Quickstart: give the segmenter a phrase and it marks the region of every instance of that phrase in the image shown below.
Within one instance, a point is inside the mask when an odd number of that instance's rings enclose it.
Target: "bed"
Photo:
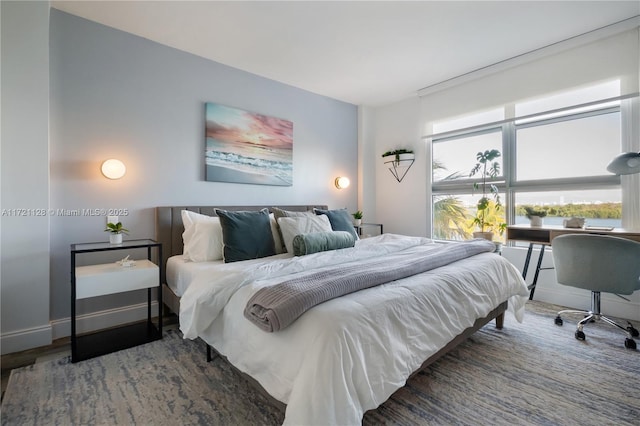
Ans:
[[[510,310],[521,322],[528,291],[519,271],[501,256],[487,251],[420,273],[338,297],[312,307],[284,329],[274,332],[266,332],[248,320],[244,314],[249,302],[258,292],[315,272],[350,267],[371,258],[380,264],[397,256],[434,253],[441,245],[424,238],[387,234],[357,241],[352,248],[324,251],[303,256],[281,253],[263,258],[226,263],[220,261],[184,262],[182,234],[184,229],[180,212],[187,210],[209,216],[216,216],[215,207],[157,207],[156,212],[157,240],[163,244],[163,299],[169,308],[180,315],[180,327],[186,338],[200,338],[271,397],[274,402],[285,409],[285,424],[360,424],[365,412],[382,404],[413,375],[446,353],[478,329],[494,319],[500,329],[505,311]],[[221,206],[226,211],[260,211],[264,206]],[[286,211],[302,212],[327,206],[281,206]]]

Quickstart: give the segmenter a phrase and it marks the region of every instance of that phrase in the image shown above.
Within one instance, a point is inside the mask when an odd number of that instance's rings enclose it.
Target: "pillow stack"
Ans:
[[[225,262],[238,260],[247,260],[253,253],[240,254],[234,250],[239,248],[233,245],[227,261],[224,249],[225,243],[221,216],[213,217],[182,209],[181,216],[185,230],[182,235],[184,244],[183,253],[184,260],[192,262],[218,261],[224,258]],[[283,253],[281,239],[274,215],[272,213],[269,217],[269,230],[275,254]],[[228,220],[222,219],[227,224],[227,237],[234,241],[239,234],[228,225],[233,219]],[[240,232],[252,232],[254,223],[248,219],[240,228]],[[263,228],[259,238],[264,238],[267,245],[269,241]],[[262,216],[263,212],[244,212],[250,215]],[[216,215],[226,211],[216,209]],[[226,212],[231,214],[236,218],[234,214],[243,212]],[[265,252],[270,254],[270,249]],[[247,219],[247,215],[241,215]],[[239,221],[235,221],[239,226]]]
[[[182,220],[185,230],[182,236],[184,245],[183,256],[186,261],[199,262],[224,260],[225,263],[261,258],[287,252],[297,256],[322,251],[353,247],[358,237],[346,209],[332,210],[315,209],[311,212],[287,211],[274,207],[271,215],[266,208],[259,211],[229,211],[215,208],[216,217],[209,216],[186,210],[181,211]]]
[[[349,247],[353,247],[358,237],[349,215],[346,209],[332,210],[315,209],[311,212],[294,212],[273,208],[274,213],[281,233],[283,243],[287,252],[297,256],[322,251]],[[350,238],[345,239],[344,235],[337,236],[325,234],[332,232],[343,232],[349,234]],[[294,246],[294,239],[300,236],[297,241],[300,246],[297,251]],[[304,239],[307,234],[316,233],[323,234]],[[312,250],[306,247],[313,247]],[[316,247],[323,247],[317,250]]]
[[[318,216],[311,214],[294,217],[281,217],[278,221],[287,253],[294,253],[293,246],[293,240],[298,235],[317,232],[328,232],[332,231],[330,223],[326,216]]]

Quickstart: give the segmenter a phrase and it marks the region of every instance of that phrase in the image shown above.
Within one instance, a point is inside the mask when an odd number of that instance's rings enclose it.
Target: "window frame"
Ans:
[[[600,175],[529,180],[520,180],[516,179],[517,165],[517,130],[525,128],[535,127],[612,113],[619,113],[621,122],[623,118],[623,112],[620,104],[612,106],[604,101],[602,107],[590,109],[586,111],[572,112],[573,108],[563,108],[564,115],[543,118],[557,111],[548,111],[530,115],[526,117],[526,122],[518,123],[518,119],[506,120],[502,122],[476,126],[455,131],[448,131],[439,135],[435,134],[430,136],[430,150],[433,163],[433,144],[450,142],[454,140],[497,131],[502,133],[502,165],[501,176],[491,183],[496,185],[504,197],[503,205],[506,223],[510,225],[515,222],[515,199],[517,193],[536,192],[547,192],[569,190],[621,189],[621,176],[604,174]],[[473,183],[479,180],[474,178],[460,179],[453,181],[433,181],[433,165],[430,163],[431,189],[430,199],[431,211],[431,222],[428,226],[434,236],[433,222],[433,197],[440,195],[468,195],[473,193]]]

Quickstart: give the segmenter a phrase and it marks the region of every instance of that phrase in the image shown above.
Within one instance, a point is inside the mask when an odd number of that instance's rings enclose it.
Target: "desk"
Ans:
[[[534,294],[540,270],[549,269],[553,268],[541,268],[545,247],[551,245],[554,238],[560,235],[567,234],[591,234],[606,235],[633,240],[640,242],[640,231],[633,231],[620,228],[615,228],[611,230],[607,230],[582,228],[566,228],[562,226],[550,226],[535,227],[528,225],[513,225],[507,227],[507,241],[514,241],[529,242],[529,246],[522,274],[524,280],[526,277],[534,244],[540,244],[541,248],[533,281],[529,287],[530,291],[529,301],[533,299]]]

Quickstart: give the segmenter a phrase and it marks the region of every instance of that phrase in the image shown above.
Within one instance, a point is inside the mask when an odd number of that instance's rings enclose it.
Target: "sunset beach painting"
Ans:
[[[206,169],[205,174],[206,181],[283,186],[291,186],[293,171],[292,163],[293,143],[293,122],[214,103],[206,103],[205,120],[205,133],[206,137],[205,158]]]

